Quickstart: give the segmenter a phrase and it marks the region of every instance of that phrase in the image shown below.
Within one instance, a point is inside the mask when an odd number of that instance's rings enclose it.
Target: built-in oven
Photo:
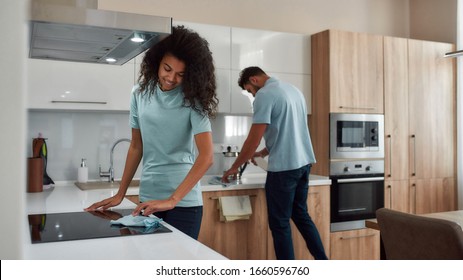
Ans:
[[[375,213],[377,209],[384,207],[384,160],[380,159],[371,159],[373,160],[331,161],[330,166],[330,178],[332,182],[330,193],[331,206],[331,231],[339,231],[365,228],[365,219],[376,218]]]
[[[330,159],[349,159],[353,158],[357,159],[370,158],[384,158],[384,116],[379,114],[358,114],[330,113]]]

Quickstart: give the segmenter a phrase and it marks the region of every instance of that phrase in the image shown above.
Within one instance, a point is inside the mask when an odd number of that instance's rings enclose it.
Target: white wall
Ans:
[[[410,4],[410,37],[415,39],[456,43],[457,27],[457,4],[458,0],[409,0]]]
[[[0,213],[1,234],[0,243],[0,259],[18,259],[22,258],[21,249],[21,243],[25,233],[20,230],[26,228],[25,203],[25,167],[26,159],[23,142],[25,141],[26,114],[25,109],[24,62],[27,55],[26,46],[25,5],[27,1],[8,0],[3,2],[0,11],[0,32],[4,39],[0,41],[0,83],[1,87],[0,94],[0,125],[2,132],[0,139],[0,176],[1,180]]]

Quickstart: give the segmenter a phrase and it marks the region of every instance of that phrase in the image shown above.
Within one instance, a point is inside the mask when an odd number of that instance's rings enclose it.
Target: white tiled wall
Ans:
[[[128,113],[86,112],[40,111],[29,111],[28,116],[27,143],[27,156],[31,156],[32,139],[37,137],[40,132],[46,140],[48,151],[48,157],[47,172],[54,181],[72,181],[77,179],[77,170],[82,158],[86,158],[90,180],[99,179],[98,170],[99,163],[105,172],[109,167],[109,161],[110,150],[114,142],[118,139],[131,137]],[[228,116],[220,114],[212,121],[213,139],[217,146],[223,144],[237,145],[240,150],[253,121],[250,116]],[[116,146],[114,153],[114,166],[116,179],[122,176],[128,146],[128,142],[122,142]],[[223,154],[218,151],[214,157],[214,165],[209,169],[208,174],[221,174],[223,170]],[[249,166],[245,172],[263,172],[257,167]],[[140,178],[140,167],[134,177]]]

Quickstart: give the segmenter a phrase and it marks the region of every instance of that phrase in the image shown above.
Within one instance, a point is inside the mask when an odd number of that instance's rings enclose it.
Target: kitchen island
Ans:
[[[268,232],[265,212],[266,208],[265,199],[263,195],[266,173],[245,173],[239,182],[226,186],[208,183],[213,176],[205,176],[201,181],[204,202],[205,206],[203,218],[202,231],[198,242],[163,221],[162,224],[173,232],[166,233],[114,237],[42,243],[32,244],[28,228],[25,236],[24,259],[69,259],[74,260],[103,259],[129,259],[161,259],[165,260],[184,259],[220,260],[230,258],[215,251],[221,251],[212,243],[219,242],[228,234],[232,234],[234,239],[241,236],[228,231],[227,229],[234,226],[244,226],[248,228],[247,224],[251,223],[252,227],[258,230],[246,236],[250,238],[245,242],[256,243],[253,235],[260,236],[260,240],[267,244]],[[28,193],[26,197],[27,214],[44,214],[78,212],[95,202],[111,196],[117,192],[117,188],[81,190],[72,182],[58,182],[55,186],[40,193]],[[211,196],[229,194],[229,195],[246,194],[251,194],[254,213],[250,221],[239,221],[225,224],[217,221],[216,216],[218,212],[215,199],[211,200]],[[331,184],[329,178],[310,174],[309,186],[314,186],[313,191],[319,187],[324,189]],[[125,198],[122,203],[112,209],[133,209],[136,204]],[[247,256],[246,259],[266,259],[268,254],[272,258],[272,253],[268,253],[265,244],[264,254]],[[138,197],[138,187],[129,187],[127,197]],[[219,222],[219,228],[210,226]],[[222,228],[229,233],[223,235]],[[322,204],[326,205],[330,202],[325,200]],[[232,245],[234,251],[240,248]],[[318,196],[318,191],[311,196]]]
[[[239,182],[225,186],[209,183],[214,176],[205,176],[201,181],[204,207],[199,241],[232,260],[260,260],[275,259],[272,236],[268,226],[266,198],[264,184],[265,186],[266,173],[245,173]],[[326,251],[329,255],[330,247],[330,189],[331,181],[328,177],[313,175],[311,174],[309,180],[309,191],[307,199],[308,209],[312,219],[315,223],[320,234]],[[219,210],[221,206],[220,200],[224,198],[238,201],[236,208],[239,208],[239,201],[244,197],[249,197],[252,214],[248,216],[246,214],[242,219],[225,222],[221,214],[224,210]],[[291,222],[296,259],[313,259],[306,247],[305,241],[293,223]]]
[[[183,259],[222,260],[227,258],[179,231],[163,221],[162,224],[173,232],[167,233],[138,235],[78,240],[74,241],[63,241],[32,244],[28,227],[24,242],[24,259],[67,260],[136,260],[140,259],[149,260],[160,259],[164,260]],[[117,192],[117,188],[82,191],[71,182],[67,183],[58,183],[51,188],[39,193],[28,193],[26,197],[27,214],[42,214],[80,212],[86,207],[96,202],[113,195]],[[112,209],[133,209],[135,205],[125,198],[122,203]],[[129,188],[129,194],[138,194],[138,188]]]

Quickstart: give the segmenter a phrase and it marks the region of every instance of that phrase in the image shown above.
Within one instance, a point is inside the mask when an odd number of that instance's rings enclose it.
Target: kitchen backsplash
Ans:
[[[77,171],[82,158],[86,159],[89,175],[89,180],[99,180],[98,168],[100,164],[103,171],[108,171],[110,159],[110,150],[115,141],[121,138],[130,138],[129,114],[125,112],[77,112],[47,111],[29,111],[28,116],[28,140],[27,155],[32,156],[32,139],[37,137],[40,132],[46,139],[48,154],[47,172],[54,181],[73,181],[77,179]],[[252,123],[252,118],[248,116],[234,116],[219,114],[212,122],[212,127],[215,153],[214,154],[214,164],[209,170],[207,174],[212,175],[223,173],[223,161],[222,146],[236,145],[240,151]],[[119,179],[122,175],[129,142],[120,142],[114,150],[114,162],[115,178]],[[263,172],[260,168],[249,165],[244,173],[258,173]],[[134,178],[139,178],[141,173],[140,166]],[[261,147],[265,144],[262,140]]]

